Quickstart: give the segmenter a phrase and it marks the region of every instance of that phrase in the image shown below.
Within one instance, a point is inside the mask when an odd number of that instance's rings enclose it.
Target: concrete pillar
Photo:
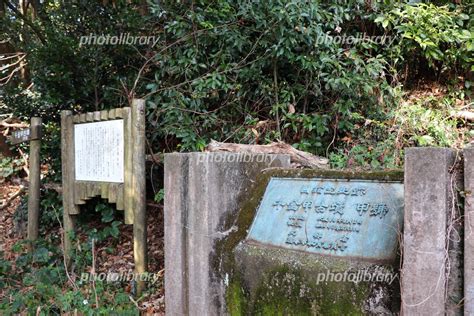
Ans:
[[[174,153],[165,155],[165,173],[164,178],[165,196],[164,201],[165,223],[165,273],[166,315],[221,315],[225,313],[224,292],[225,288],[224,281],[216,277],[217,263],[212,260],[215,242],[226,236],[239,209],[239,204],[255,178],[263,169],[271,167],[290,167],[289,155],[277,155],[220,153],[190,153],[182,154]]]
[[[448,213],[452,208],[453,199],[450,172],[455,160],[455,154],[453,150],[445,148],[408,148],[405,152],[405,177],[404,181],[405,211],[403,245],[402,294],[402,315],[445,315],[446,309],[446,301],[445,297],[446,285],[445,271],[448,257],[446,246],[448,244],[447,235]]]
[[[464,294],[465,298],[464,305],[464,315],[474,315],[474,147],[472,146],[464,149],[464,191],[466,194],[464,212],[465,210],[465,220],[464,224],[465,229],[464,236]]]

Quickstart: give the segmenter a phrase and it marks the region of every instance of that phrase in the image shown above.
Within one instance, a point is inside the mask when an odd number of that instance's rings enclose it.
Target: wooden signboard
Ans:
[[[68,232],[74,231],[74,219],[80,212],[80,205],[86,204],[91,198],[99,196],[115,204],[117,209],[124,211],[125,224],[134,224],[134,256],[136,273],[140,274],[146,271],[147,262],[145,188],[145,100],[134,99],[131,107],[119,108],[108,110],[73,115],[71,111],[63,111],[61,115],[61,133],[64,222],[65,237],[64,242],[66,257],[69,262],[72,247]],[[137,292],[140,292],[143,285],[138,284]]]
[[[11,137],[10,135],[9,142],[13,145],[18,144],[29,141],[42,139],[41,138],[41,123],[40,118],[35,118],[33,119],[38,120],[39,124],[36,124],[36,121],[35,121],[35,125],[33,125],[33,121],[30,128],[14,131],[13,131]]]

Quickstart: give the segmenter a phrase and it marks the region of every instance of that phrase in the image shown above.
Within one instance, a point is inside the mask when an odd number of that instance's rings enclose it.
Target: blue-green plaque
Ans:
[[[247,237],[247,241],[273,246],[325,255],[361,258],[375,260],[393,260],[396,256],[398,240],[403,223],[403,183],[394,181],[381,181],[350,179],[299,178],[271,178],[269,182]]]

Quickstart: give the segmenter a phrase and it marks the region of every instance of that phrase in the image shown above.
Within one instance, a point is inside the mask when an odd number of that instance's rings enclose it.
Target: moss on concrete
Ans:
[[[247,313],[248,298],[241,284],[240,279],[237,275],[234,275],[228,287],[227,286],[226,296],[227,310],[229,315],[233,316],[246,315]]]
[[[313,307],[313,303],[316,299],[314,296],[314,290],[311,286],[306,285],[301,274],[297,272],[293,272],[287,267],[283,266],[269,272],[263,277],[260,285],[257,289],[255,295],[255,299],[252,310],[252,315],[312,315],[311,311]]]
[[[282,266],[268,271],[259,278],[259,286],[251,293],[244,292],[239,278],[235,278],[229,285],[227,295],[228,313],[233,316],[240,315],[335,315],[364,315],[362,303],[369,294],[368,284],[361,284],[355,285],[346,283],[334,282],[315,284],[314,280],[306,278],[303,273],[288,266]]]
[[[258,177],[252,188],[248,190],[237,219],[225,219],[226,225],[237,227],[228,236],[217,244],[214,263],[215,271],[219,271],[222,277],[229,279],[226,295],[227,309],[230,315],[364,315],[362,303],[370,294],[369,285],[361,283],[357,284],[340,282],[331,282],[315,285],[314,279],[301,270],[301,266],[283,264],[279,262],[264,268],[254,276],[250,283],[257,283],[249,287],[248,276],[242,277],[242,266],[236,263],[235,251],[238,246],[246,237],[269,181],[272,177],[285,178],[325,178],[330,179],[392,181],[403,182],[403,172],[399,170],[368,172],[361,172],[337,170],[289,169],[280,169],[276,168],[267,170]],[[324,271],[329,265],[332,271],[340,271],[359,268],[366,265],[355,260],[353,264],[343,259],[321,257],[315,261],[315,254],[302,254],[297,258],[298,262],[304,261],[305,271]],[[269,258],[268,248],[264,247],[245,245],[245,251],[251,256]],[[293,252],[288,249],[271,249],[274,258],[282,258],[286,255],[291,257]]]
[[[318,178],[354,180],[366,180],[389,181],[403,181],[403,171],[398,169],[378,171],[365,171],[343,170],[308,169],[275,169],[266,171],[262,176],[268,179],[272,177],[289,178]]]

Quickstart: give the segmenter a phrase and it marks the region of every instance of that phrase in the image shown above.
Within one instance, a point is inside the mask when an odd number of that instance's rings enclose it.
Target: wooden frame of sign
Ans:
[[[74,230],[75,217],[80,213],[80,205],[86,204],[87,200],[97,196],[107,199],[109,203],[115,203],[118,210],[124,210],[125,224],[133,224],[133,243],[135,267],[135,273],[140,274],[146,272],[147,262],[146,216],[145,195],[145,101],[140,99],[134,99],[131,107],[127,107],[73,115],[71,111],[61,111],[61,152],[62,158],[64,249],[67,263],[69,264],[72,247],[70,235]],[[137,288],[139,294],[143,288],[144,284],[139,282]]]

